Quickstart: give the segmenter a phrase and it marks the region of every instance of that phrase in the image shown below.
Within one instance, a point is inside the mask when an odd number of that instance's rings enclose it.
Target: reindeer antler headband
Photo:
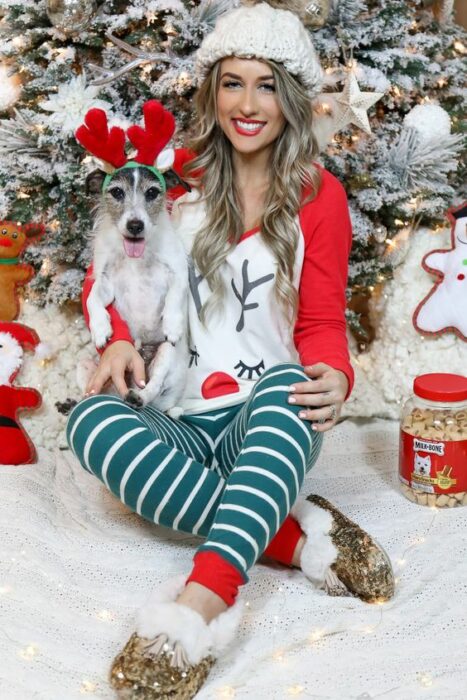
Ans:
[[[150,100],[143,105],[144,128],[136,125],[129,127],[126,132],[121,127],[112,127],[109,131],[107,117],[105,111],[95,108],[88,111],[85,117],[85,123],[77,129],[75,135],[78,142],[92,154],[102,160],[107,174],[103,184],[103,191],[107,188],[113,176],[123,168],[145,167],[155,174],[159,181],[164,193],[166,189],[166,184],[162,171],[168,169],[173,163],[168,163],[167,152],[162,151],[171,138],[175,130],[175,120],[173,115],[163,107],[161,103],[155,100]],[[135,156],[129,160],[125,152],[126,135],[137,151]]]

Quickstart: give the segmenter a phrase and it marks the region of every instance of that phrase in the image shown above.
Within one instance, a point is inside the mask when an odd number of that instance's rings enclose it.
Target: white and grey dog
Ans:
[[[107,306],[112,303],[122,318],[128,325],[133,338],[147,365],[147,383],[144,389],[133,388],[125,398],[134,405],[151,404],[163,412],[176,407],[183,391],[188,363],[187,320],[188,269],[186,254],[181,241],[174,231],[166,206],[166,200],[160,181],[150,169],[143,167],[121,168],[112,178],[109,185],[102,191],[105,173],[96,170],[87,177],[87,191],[94,194],[101,193],[96,209],[96,216],[93,232],[93,268],[94,284],[87,300],[91,335],[96,347],[103,347],[113,332]],[[164,174],[168,188],[180,180],[172,170]]]

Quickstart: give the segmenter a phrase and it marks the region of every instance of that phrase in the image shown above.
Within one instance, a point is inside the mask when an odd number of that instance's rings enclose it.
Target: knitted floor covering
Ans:
[[[264,562],[257,564],[241,594],[246,602],[244,621],[234,647],[213,669],[208,682],[197,697],[201,700],[228,698],[281,700],[290,698],[411,700],[415,699],[467,698],[467,537],[467,508],[435,510],[410,503],[399,494],[397,484],[397,423],[383,420],[364,422],[346,420],[327,434],[321,458],[304,485],[303,493],[321,493],[371,532],[384,545],[393,560],[398,583],[395,599],[385,605],[368,605],[351,598],[331,598],[313,588],[300,572]],[[156,583],[188,570],[197,539],[161,528],[139,519],[77,465],[70,452],[41,452],[39,464],[25,467],[0,467],[0,699],[5,700],[52,700],[113,699],[106,677],[111,659],[131,634],[133,613]]]

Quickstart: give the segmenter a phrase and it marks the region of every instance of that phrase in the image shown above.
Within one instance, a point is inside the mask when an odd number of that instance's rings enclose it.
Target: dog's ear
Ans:
[[[163,173],[166,184],[167,190],[169,190],[179,185],[183,187],[186,191],[191,192],[191,188],[189,184],[182,179],[173,169],[169,169]]]
[[[85,193],[88,195],[94,195],[102,193],[102,187],[106,176],[105,172],[99,169],[97,169],[88,174],[85,183]]]

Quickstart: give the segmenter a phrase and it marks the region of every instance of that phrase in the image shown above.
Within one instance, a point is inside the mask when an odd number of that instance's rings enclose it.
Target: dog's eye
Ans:
[[[109,192],[112,197],[118,201],[122,201],[124,199],[125,195],[124,191],[122,188],[118,187],[114,187],[109,190]]]
[[[159,195],[160,194],[160,190],[156,187],[150,187],[145,193],[145,197],[147,201],[152,201],[156,199]]]

